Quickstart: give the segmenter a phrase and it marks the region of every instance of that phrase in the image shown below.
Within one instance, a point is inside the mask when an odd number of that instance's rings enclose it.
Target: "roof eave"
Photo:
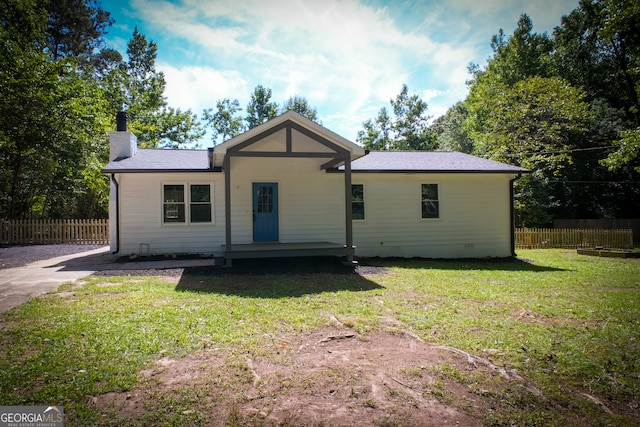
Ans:
[[[369,169],[365,170],[361,169],[352,169],[352,173],[396,173],[401,174],[414,173],[412,174],[421,173],[428,173],[435,174],[433,173],[450,174],[471,174],[469,173],[478,174],[521,174],[532,173],[528,170],[459,170],[461,169],[453,170],[423,170],[401,169]],[[343,169],[331,169],[327,172],[340,173],[344,172]]]
[[[222,172],[222,168],[214,167],[216,168],[192,169],[113,169],[103,168],[102,171],[103,174],[119,173],[180,173],[213,172],[217,173]]]

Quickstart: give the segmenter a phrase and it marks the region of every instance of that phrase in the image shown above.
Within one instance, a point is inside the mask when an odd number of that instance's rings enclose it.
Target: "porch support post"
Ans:
[[[225,175],[225,224],[226,242],[225,251],[232,251],[231,243],[232,245],[231,220],[231,172],[230,168],[231,156],[227,151],[223,162],[223,166]],[[225,266],[231,266],[231,259],[225,256]]]
[[[345,194],[345,220],[346,240],[347,252],[348,250],[347,260],[349,263],[353,263],[353,257],[352,250],[353,246],[352,217],[352,195],[351,156],[347,153],[344,160]]]

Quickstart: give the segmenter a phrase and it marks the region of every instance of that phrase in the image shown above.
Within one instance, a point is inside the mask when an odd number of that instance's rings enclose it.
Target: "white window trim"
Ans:
[[[421,182],[418,189],[419,202],[418,207],[419,205],[418,215],[421,221],[431,222],[436,221],[441,221],[443,216],[442,205],[442,184],[438,181],[428,181],[426,182]],[[437,185],[438,191],[438,218],[426,218],[422,217],[422,185],[428,185],[433,184]]]
[[[161,207],[161,213],[160,217],[161,225],[165,227],[169,227],[176,226],[180,227],[187,226],[208,226],[215,225],[215,181],[168,181],[166,182],[161,182],[160,189]],[[165,200],[164,199],[164,189],[165,185],[180,185],[184,186],[185,222],[165,222],[164,209]],[[209,185],[210,192],[211,222],[191,222],[191,185]]]

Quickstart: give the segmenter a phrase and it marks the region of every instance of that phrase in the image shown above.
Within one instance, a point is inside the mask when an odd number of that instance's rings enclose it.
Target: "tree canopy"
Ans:
[[[216,106],[203,110],[203,117],[207,127],[211,128],[211,137],[213,145],[234,137],[245,131],[257,126],[287,111],[292,110],[319,124],[317,109],[309,104],[306,98],[296,95],[288,98],[279,109],[276,102],[271,101],[272,90],[258,84],[250,96],[250,100],[246,108],[247,116],[242,117],[242,109],[238,100],[223,99],[216,101]]]
[[[196,141],[202,134],[201,125],[194,114],[169,107],[163,94],[166,85],[163,75],[155,70],[157,46],[136,29],[128,45],[126,61],[119,52],[104,47],[103,36],[113,21],[108,12],[92,0],[54,0],[43,2],[32,0],[0,0],[0,95],[0,218],[21,219],[38,217],[57,218],[90,218],[107,216],[108,179],[99,172],[108,160],[107,132],[115,127],[115,112],[124,108],[128,110],[132,130],[136,131],[143,146],[179,146]]]
[[[431,117],[427,115],[428,105],[417,94],[409,95],[408,87],[405,83],[395,99],[390,100],[391,110],[394,116],[390,116],[386,107],[381,108],[376,118],[367,120],[363,124],[364,129],[359,131],[356,139],[364,148],[372,150],[427,150],[436,148],[435,135],[430,131],[428,121]]]
[[[377,116],[364,122],[356,140],[366,148],[374,150],[456,150],[528,168],[533,172],[517,180],[515,186],[519,225],[548,226],[554,218],[637,217],[640,207],[640,8],[634,0],[582,0],[576,9],[562,18],[552,35],[535,32],[532,20],[525,14],[519,17],[512,35],[501,29],[489,41],[493,54],[484,65],[469,64],[468,96],[453,106],[442,116],[428,124],[427,105],[416,95],[409,96],[406,84],[398,96],[380,109]]]
[[[639,60],[640,14],[636,2],[625,0],[586,0],[563,19],[551,35],[534,33],[532,19],[522,14],[513,35],[507,36],[502,29],[491,40],[493,54],[484,67],[470,64],[469,93],[465,100],[454,106],[431,126],[441,149],[455,149],[529,168],[533,174],[516,181],[517,204],[520,224],[532,226],[550,225],[552,218],[633,217],[640,211],[640,165],[638,99],[640,76]]]
[[[605,217],[637,217],[640,207],[640,6],[636,0],[582,0],[576,9],[562,18],[552,34],[536,33],[531,18],[522,14],[511,35],[500,29],[489,41],[493,54],[484,65],[470,64],[469,95],[431,123],[427,103],[403,85],[398,95],[362,125],[356,140],[365,148],[375,150],[458,150],[529,168],[533,173],[516,181],[517,206],[521,225],[548,225],[552,218]],[[130,130],[137,134],[141,147],[181,147],[198,143],[208,126],[215,145],[291,109],[319,123],[317,110],[303,97],[294,95],[281,104],[273,101],[271,88],[256,86],[244,111],[237,99],[222,99],[203,111],[202,122],[194,113],[169,106],[165,96],[166,78],[155,66],[159,47],[136,28],[123,53],[104,45],[104,37],[114,19],[93,0],[0,0],[0,209],[0,218],[19,219],[41,217],[106,217],[109,180],[99,172],[108,159],[107,132],[115,128],[115,112],[124,109],[128,112]]]

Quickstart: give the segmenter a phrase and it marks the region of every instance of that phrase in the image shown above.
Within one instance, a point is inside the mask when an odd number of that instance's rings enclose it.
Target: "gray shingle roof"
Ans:
[[[106,165],[102,172],[108,173],[121,172],[141,172],[164,171],[210,171],[210,166],[208,152],[207,150],[156,149],[139,149],[133,157],[115,160]]]
[[[526,169],[458,152],[414,151],[373,151],[357,159],[352,162],[352,172],[404,172],[408,171],[433,172],[449,172],[526,173]],[[134,157],[122,159],[117,159],[111,162],[102,170],[106,173],[170,171],[211,171],[208,150],[147,149],[139,149]]]
[[[416,151],[372,151],[366,155],[352,162],[352,172],[397,172],[410,171],[433,172],[460,172],[523,173],[529,171],[523,168],[458,152]]]

